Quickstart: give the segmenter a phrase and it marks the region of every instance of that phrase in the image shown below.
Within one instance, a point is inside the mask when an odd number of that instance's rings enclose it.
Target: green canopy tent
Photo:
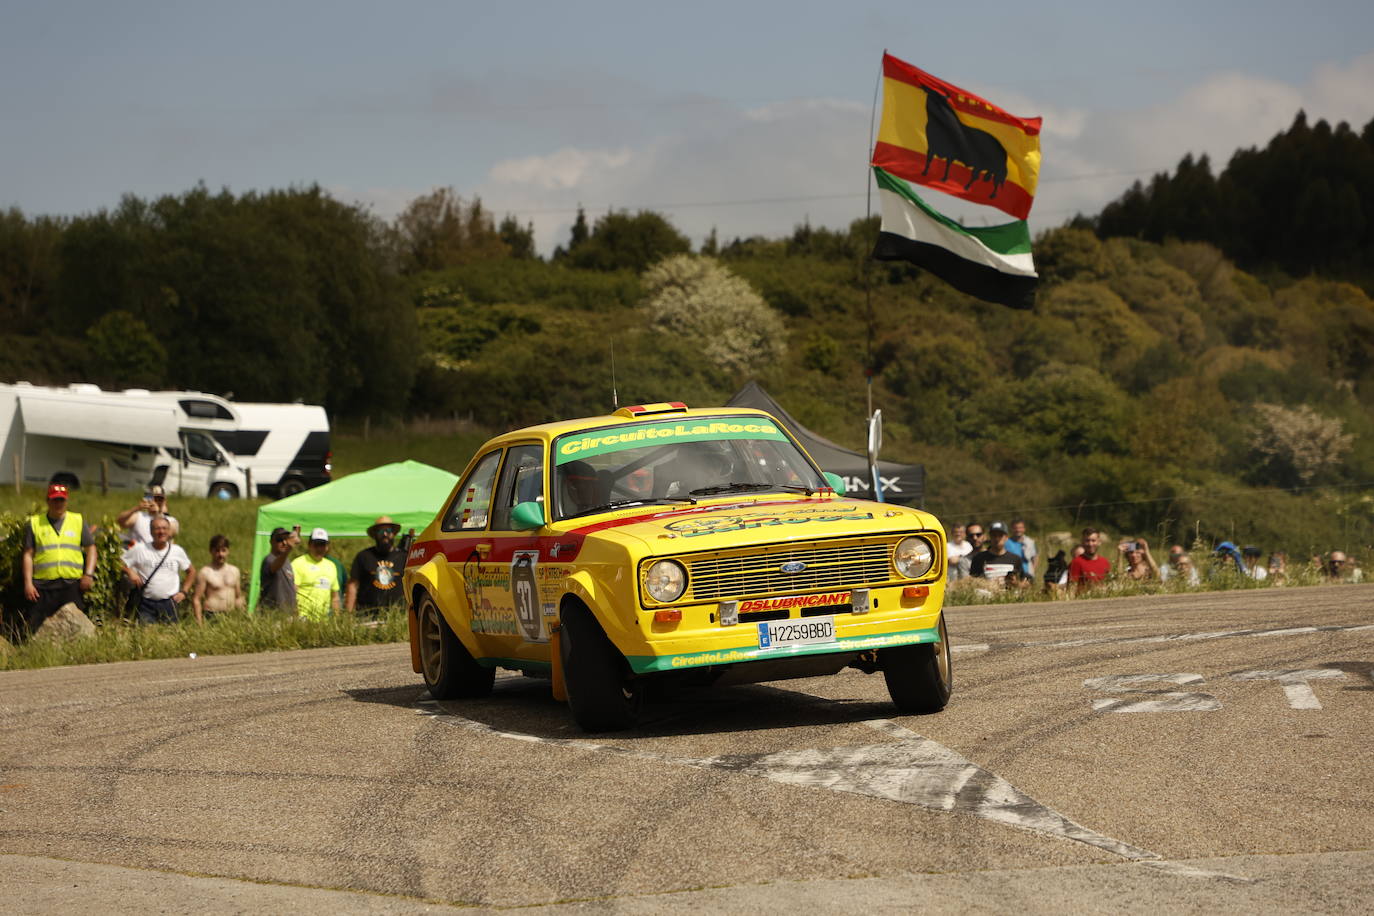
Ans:
[[[306,540],[314,527],[324,527],[332,538],[367,537],[367,530],[381,514],[389,516],[405,530],[412,528],[420,530],[432,520],[458,480],[456,475],[422,463],[408,460],[349,475],[325,485],[264,505],[258,512],[254,542],[252,572],[248,608],[256,609],[260,586],[261,563],[269,551],[270,533],[278,526],[289,529],[298,524]]]

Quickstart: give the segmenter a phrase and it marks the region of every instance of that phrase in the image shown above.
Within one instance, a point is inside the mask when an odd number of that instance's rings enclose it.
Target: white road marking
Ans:
[[[1283,688],[1289,707],[1293,709],[1319,709],[1323,708],[1315,693],[1307,682],[1312,679],[1345,678],[1345,672],[1339,669],[1327,669],[1255,670],[1235,673],[1230,676],[1236,680],[1273,680],[1278,682]]]
[[[1182,642],[1244,637],[1257,637],[1334,632],[1354,632],[1374,630],[1374,624],[1368,625],[1333,625],[1262,630],[1253,629],[1126,637],[1115,636],[1057,641],[1044,641],[990,644],[967,644],[966,649],[956,644],[952,651],[992,651],[1012,649],[1037,648],[1049,649],[1058,648],[1073,648],[1091,645]]]
[[[1160,855],[1089,830],[1030,798],[1007,781],[932,740],[888,720],[872,720],[864,723],[895,738],[895,743],[694,758],[675,757],[574,738],[544,737],[502,730],[435,706],[416,710],[444,724],[507,739],[612,754],[703,769],[723,770],[791,785],[856,794],[943,811],[964,813],[1006,825],[1083,843],[1132,861],[1159,860]]]
[[[1181,686],[1203,683],[1203,676],[1193,673],[1172,674],[1115,675],[1087,679],[1082,683],[1085,688],[1111,693],[1130,694],[1135,698],[1122,697],[1098,698],[1091,701],[1092,711],[1119,713],[1202,711],[1213,711],[1221,708],[1221,704],[1213,695],[1203,692],[1158,691],[1138,689],[1145,685],[1165,683]]]
[[[1237,884],[1256,884],[1256,879],[1219,872],[1210,871],[1178,862],[1165,860],[1143,861],[1137,864],[1174,875],[1179,877],[1221,880]]]
[[[951,653],[971,653],[988,651],[990,647],[987,643],[981,644],[955,644],[951,646]]]

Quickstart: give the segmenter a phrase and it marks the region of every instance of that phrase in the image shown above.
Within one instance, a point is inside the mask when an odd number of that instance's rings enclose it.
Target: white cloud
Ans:
[[[1324,118],[1332,122],[1347,121],[1358,131],[1369,121],[1374,112],[1374,51],[1356,59],[1346,66],[1327,64],[1318,69],[1307,94],[1306,105],[1310,120]]]
[[[776,238],[807,219],[814,225],[843,226],[864,215],[868,113],[867,106],[827,99],[802,99],[740,111],[719,109],[685,113],[674,131],[629,149],[563,148],[552,154],[508,160],[493,168],[478,192],[496,212],[512,211],[535,224],[538,247],[544,253],[565,242],[576,205],[585,204],[590,220],[609,209],[658,209],[697,244],[715,227],[723,240],[758,233]]]
[[[499,162],[492,167],[488,176],[491,181],[499,184],[524,185],[547,190],[575,190],[595,181],[612,180],[611,173],[619,172],[631,163],[633,155],[628,148],[612,151],[565,148],[544,156],[532,156]]]

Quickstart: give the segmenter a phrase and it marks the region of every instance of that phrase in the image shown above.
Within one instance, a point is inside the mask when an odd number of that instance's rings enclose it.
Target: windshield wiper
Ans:
[[[651,497],[632,499],[618,500],[586,509],[566,517],[571,518],[599,512],[640,505],[645,505],[669,503],[685,503],[695,505],[697,500],[688,497]]]
[[[805,492],[809,496],[816,492],[813,488],[805,486],[768,483],[733,482],[729,484],[700,488],[689,491],[691,495],[701,496],[733,492],[750,492],[777,489]]]

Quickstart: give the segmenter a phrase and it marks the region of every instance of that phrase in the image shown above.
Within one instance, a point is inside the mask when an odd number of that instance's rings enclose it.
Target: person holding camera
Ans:
[[[1157,581],[1161,579],[1159,567],[1149,550],[1149,545],[1143,537],[1132,540],[1125,540],[1117,547],[1124,560],[1121,576],[1136,581]]]
[[[150,522],[151,544],[137,543],[124,552],[123,558],[126,576],[137,592],[137,621],[142,624],[178,622],[178,605],[188,597],[195,579],[195,569],[184,549],[170,542],[171,524],[165,517],[156,517]],[[186,574],[182,582],[181,571]]]
[[[282,527],[275,528],[270,536],[270,548],[260,567],[260,592],[257,606],[259,610],[273,610],[295,614],[297,610],[297,596],[295,579],[290,557],[293,549],[300,544],[300,525],[289,531]]]
[[[116,516],[116,523],[128,532],[128,539],[131,544],[152,544],[151,521],[155,518],[166,518],[170,525],[171,537],[173,541],[179,533],[179,522],[167,510],[165,489],[159,485],[152,485],[145,492],[140,502]]]

